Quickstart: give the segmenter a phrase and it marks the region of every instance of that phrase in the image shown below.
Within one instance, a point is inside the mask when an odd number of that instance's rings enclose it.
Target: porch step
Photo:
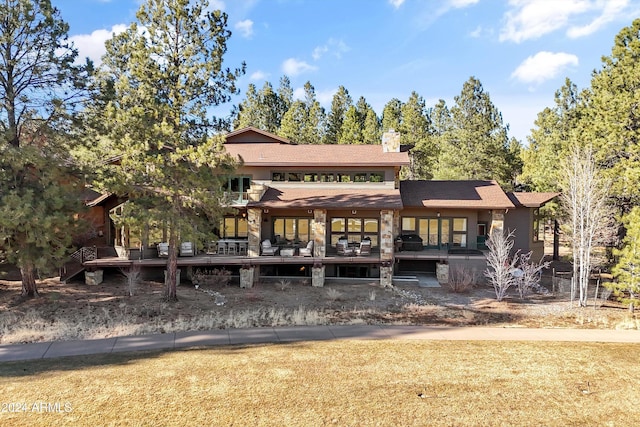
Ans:
[[[80,263],[75,261],[70,261],[66,263],[61,267],[60,272],[60,281],[66,284],[66,282],[81,273],[85,271],[85,267]]]

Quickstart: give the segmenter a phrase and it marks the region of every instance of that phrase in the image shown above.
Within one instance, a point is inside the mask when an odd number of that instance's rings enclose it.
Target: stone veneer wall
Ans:
[[[490,235],[495,231],[503,231],[504,229],[504,212],[502,211],[498,211],[494,210],[493,212],[492,210],[492,215],[490,227]]]
[[[258,208],[248,208],[247,212],[248,224],[248,257],[256,257],[260,256],[260,248],[262,213],[262,209]]]
[[[392,261],[394,256],[394,210],[381,210],[380,217],[381,230],[380,231],[380,259],[386,261]]]
[[[314,212],[313,235],[314,244],[313,255],[315,257],[325,257],[326,251],[326,233],[327,211],[324,209],[315,209]]]

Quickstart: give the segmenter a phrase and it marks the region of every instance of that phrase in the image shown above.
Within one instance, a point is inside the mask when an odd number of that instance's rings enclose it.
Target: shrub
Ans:
[[[470,271],[469,269],[461,265],[457,265],[450,270],[449,275],[449,279],[447,285],[449,289],[453,292],[458,293],[463,293],[468,291],[472,289],[476,283],[477,279],[477,274],[475,269]]]

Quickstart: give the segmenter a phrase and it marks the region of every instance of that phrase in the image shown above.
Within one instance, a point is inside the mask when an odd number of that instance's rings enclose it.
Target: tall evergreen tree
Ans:
[[[630,26],[622,29],[615,38],[614,45],[610,56],[603,57],[603,68],[593,74],[585,115],[581,119],[583,134],[579,138],[592,141],[594,145],[596,160],[604,170],[602,174],[612,182],[610,196],[615,200],[615,204],[622,213],[628,213],[633,206],[640,205],[640,107],[640,19],[636,19]]]
[[[356,107],[357,106],[350,106],[345,115],[338,141],[339,144],[363,144],[362,124],[360,119],[360,115]]]
[[[244,67],[232,70],[221,67],[230,33],[227,29],[227,15],[217,10],[210,12],[207,1],[179,0],[147,0],[137,12],[137,22],[106,43],[107,51],[103,59],[105,80],[114,82],[112,99],[103,111],[93,109],[94,114],[101,114],[107,125],[107,135],[120,157],[118,163],[109,163],[101,177],[101,184],[116,195],[129,197],[128,210],[131,217],[140,221],[153,220],[167,224],[169,250],[166,279],[166,298],[171,301],[176,300],[177,247],[180,239],[195,239],[194,230],[204,230],[208,222],[219,217],[221,212],[222,185],[235,166],[232,160],[223,151],[221,136],[213,137],[216,121],[207,117],[207,107],[229,101],[232,94],[236,93],[236,80],[244,71]]]
[[[347,112],[352,103],[352,99],[347,90],[344,86],[340,86],[333,97],[330,111],[327,117],[327,124],[325,138],[325,143],[330,144],[335,144],[339,142],[341,137],[342,126]]]
[[[491,101],[478,79],[472,77],[464,84],[460,95],[455,97],[455,106],[451,108],[452,122],[451,130],[442,138],[441,151],[435,171],[434,177],[438,179],[494,179],[508,187],[512,179],[514,166],[511,161],[507,128],[503,123],[501,114]]]
[[[414,91],[411,94],[407,102],[402,105],[401,112],[401,121],[399,130],[401,134],[401,142],[413,146],[410,152],[411,158],[411,165],[409,169],[408,178],[413,179],[430,179],[432,175],[433,164],[435,163],[431,125],[430,119],[426,107],[426,103],[420,95]]]
[[[566,78],[565,85],[555,93],[555,106],[551,108],[546,108],[538,114],[534,128],[531,133],[528,146],[522,150],[522,173],[518,178],[521,184],[534,191],[559,191],[562,170],[559,166],[562,158],[568,154],[573,130],[577,126],[580,113],[581,96],[575,84]]]
[[[394,98],[388,102],[383,109],[382,116],[382,132],[386,132],[392,129],[399,131],[401,122],[402,112],[402,103],[398,98]]]
[[[363,143],[366,144],[381,144],[381,134],[380,121],[376,113],[372,108],[368,108],[366,112],[362,133]]]
[[[308,112],[305,103],[300,100],[296,100],[285,114],[282,121],[281,127],[279,131],[279,135],[297,143],[302,143],[306,140],[305,130],[307,126],[308,118]]]
[[[19,267],[22,278],[22,295],[35,297],[38,293],[35,280],[37,271],[50,269],[61,264],[71,244],[71,237],[77,224],[73,215],[79,212],[80,194],[84,183],[72,175],[71,164],[68,153],[74,141],[60,135],[60,126],[66,124],[67,115],[82,90],[84,80],[80,74],[82,69],[72,66],[78,53],[67,40],[68,26],[61,18],[58,10],[47,0],[3,0],[0,4],[0,149],[0,256]]]
[[[303,142],[310,144],[320,144],[324,137],[325,121],[326,119],[324,110],[316,99],[315,90],[309,81],[307,81],[304,86],[305,96],[305,107],[307,114],[307,122],[305,128]]]
[[[280,102],[279,109],[279,115],[282,119],[285,114],[289,109],[293,103],[293,91],[290,80],[288,76],[285,75],[280,78],[279,86],[277,92],[278,98]]]
[[[260,115],[261,111],[260,104],[260,98],[256,86],[252,83],[250,83],[247,88],[245,98],[238,106],[233,125],[234,129],[240,129],[251,126],[261,128],[262,124]]]
[[[625,222],[626,234],[623,240],[623,245],[621,249],[613,252],[619,258],[617,263],[611,271],[616,279],[616,281],[606,283],[606,287],[613,290],[618,299],[625,303],[629,304],[630,311],[634,311],[635,306],[640,306],[640,207],[635,206],[625,218]]]

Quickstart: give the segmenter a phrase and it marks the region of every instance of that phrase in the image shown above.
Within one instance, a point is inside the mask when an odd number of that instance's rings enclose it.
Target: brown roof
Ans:
[[[561,193],[547,192],[509,192],[507,194],[511,201],[518,207],[540,207],[559,195]]]
[[[284,138],[272,133],[250,126],[225,134],[226,144],[252,142],[270,142],[291,143],[288,139]]]
[[[268,208],[301,208],[310,209],[314,208],[347,209],[402,209],[402,201],[399,191],[395,189],[359,189],[355,188],[335,189],[326,189],[291,188],[281,189],[269,188],[259,202],[250,202],[248,206]]]
[[[494,209],[503,209],[514,208],[515,206],[496,181],[483,180],[445,181],[411,180],[400,182],[400,190],[404,207],[451,208]]]
[[[242,158],[245,166],[298,167],[313,166],[317,167],[348,166],[365,166],[369,167],[382,166],[387,167],[394,166],[409,165],[408,152],[383,152],[381,145],[301,145],[270,143],[244,143],[225,145],[227,152],[233,156]]]

